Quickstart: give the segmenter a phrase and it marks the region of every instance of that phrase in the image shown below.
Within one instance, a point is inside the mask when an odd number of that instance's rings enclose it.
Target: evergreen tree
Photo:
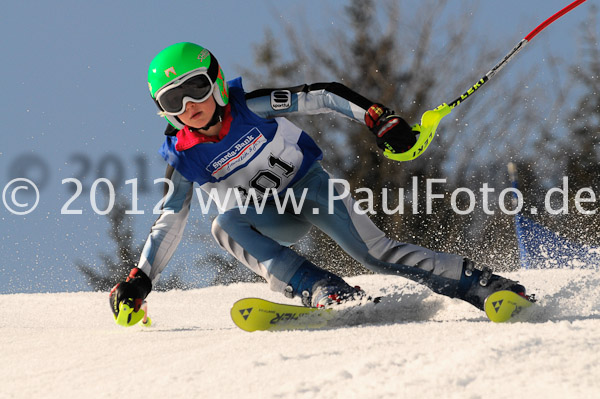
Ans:
[[[587,23],[583,25],[581,52],[571,68],[569,85],[572,88],[574,99],[566,114],[564,126],[565,138],[557,151],[556,158],[561,160],[561,164],[566,164],[562,176],[567,176],[569,185],[568,198],[568,213],[544,218],[543,223],[550,228],[573,240],[597,247],[600,246],[600,184],[598,177],[600,173],[600,55],[598,31],[598,9],[594,5],[590,11]],[[581,198],[591,200],[587,203],[580,203],[580,210],[575,205],[577,192],[583,189],[589,190],[580,194]]]

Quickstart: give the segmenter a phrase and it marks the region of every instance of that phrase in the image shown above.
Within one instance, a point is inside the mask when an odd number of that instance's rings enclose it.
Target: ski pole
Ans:
[[[488,81],[507,64],[517,54],[538,34],[548,26],[561,17],[587,0],[576,0],[553,15],[538,26],[520,41],[509,53],[472,87],[455,100],[449,103],[450,109],[452,109],[468,98],[484,84]]]
[[[409,151],[402,153],[393,153],[388,150],[384,150],[384,157],[398,161],[407,161],[415,159],[423,153],[429,145],[435,135],[436,130],[442,118],[472,95],[498,72],[536,36],[543,30],[555,21],[586,1],[587,0],[576,0],[547,19],[539,25],[527,35],[499,62],[476,83],[459,97],[449,103],[444,103],[433,110],[428,111],[424,113],[421,119],[421,124],[413,125],[413,130],[420,131],[420,136],[416,143]]]

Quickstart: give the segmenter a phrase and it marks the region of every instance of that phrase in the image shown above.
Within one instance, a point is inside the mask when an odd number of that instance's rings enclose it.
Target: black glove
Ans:
[[[394,111],[380,104],[373,104],[367,111],[365,115],[365,122],[367,126],[376,137],[377,146],[384,150],[388,150],[394,153],[400,153],[405,152],[414,146],[417,140],[416,134],[404,119],[399,116],[394,114]]]
[[[123,281],[115,285],[111,291],[109,297],[111,309],[115,317],[118,318],[120,305],[123,301],[136,312],[139,310],[144,300],[150,292],[152,288],[152,283],[148,276],[137,267],[132,269],[126,281]]]

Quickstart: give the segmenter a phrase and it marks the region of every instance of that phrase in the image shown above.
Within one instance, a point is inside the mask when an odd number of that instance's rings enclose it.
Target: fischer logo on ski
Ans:
[[[503,301],[504,300],[500,300],[500,301],[493,302],[493,304],[492,304],[494,308],[494,309],[496,312],[497,313],[502,305]]]
[[[253,308],[249,308],[245,309],[242,309],[239,311],[240,313],[244,319],[245,320],[247,320]]]

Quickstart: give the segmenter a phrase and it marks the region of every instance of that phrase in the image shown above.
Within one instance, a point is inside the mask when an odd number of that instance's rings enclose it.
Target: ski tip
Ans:
[[[511,321],[521,321],[521,319],[517,317],[523,310],[533,305],[533,302],[522,296],[512,291],[502,290],[493,293],[485,299],[484,310],[487,316],[492,322],[501,323]]]

